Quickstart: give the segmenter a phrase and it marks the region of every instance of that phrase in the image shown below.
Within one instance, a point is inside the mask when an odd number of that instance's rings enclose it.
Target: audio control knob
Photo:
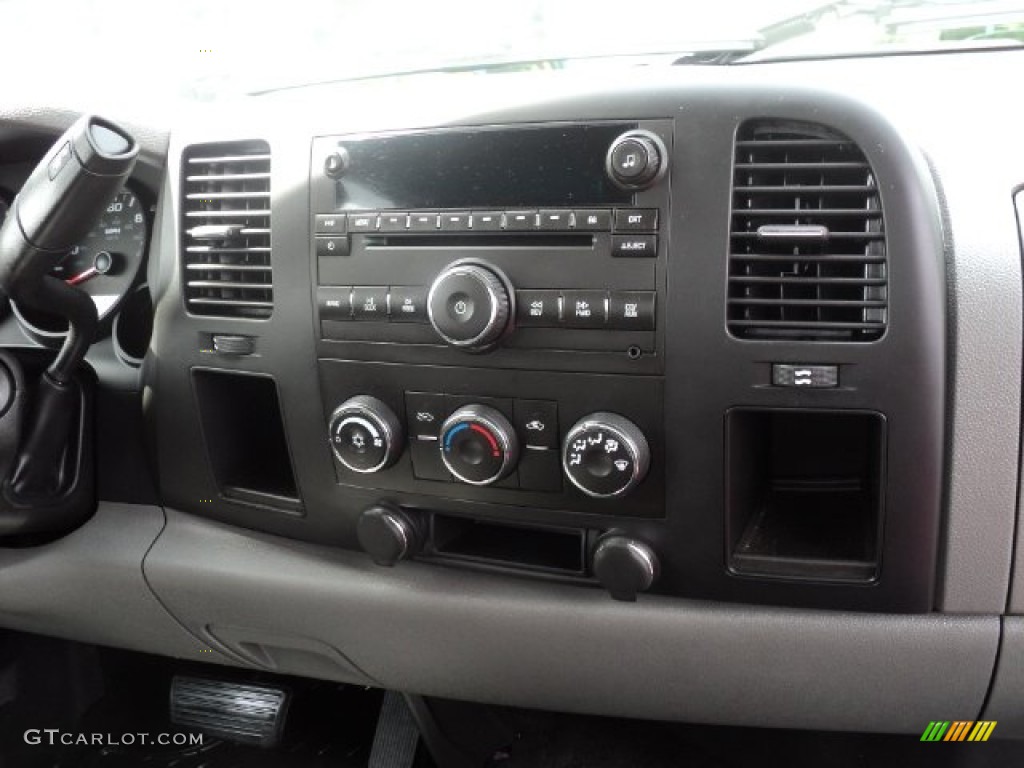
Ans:
[[[335,180],[341,178],[345,173],[349,167],[351,161],[348,151],[343,147],[338,147],[336,150],[328,154],[324,160],[324,172],[327,177]]]
[[[334,454],[343,465],[354,472],[373,473],[389,467],[398,457],[404,444],[401,424],[395,414],[385,403],[371,396],[359,395],[345,401],[332,414],[329,426],[329,439]]]
[[[634,602],[638,593],[648,590],[656,581],[660,573],[660,563],[654,551],[644,542],[618,533],[608,533],[600,539],[594,552],[593,563],[594,574],[615,600]]]
[[[443,463],[456,478],[471,485],[490,485],[500,480],[511,472],[518,459],[519,448],[517,436],[512,426],[502,413],[488,406],[474,404],[459,408],[442,424],[439,442]]]
[[[571,482],[584,493],[597,498],[611,498],[625,495],[644,479],[650,464],[650,450],[643,432],[632,422],[617,414],[601,412],[592,414],[580,420],[569,430],[564,441],[562,458],[564,472]]]
[[[636,130],[622,134],[611,144],[606,157],[606,170],[611,179],[621,188],[633,190],[649,187],[663,175],[667,167],[667,150],[659,137],[648,131]]]
[[[421,549],[425,537],[423,521],[416,514],[385,503],[377,503],[362,512],[357,523],[357,537],[361,546],[379,566],[393,566],[398,562],[415,556]]]
[[[429,319],[435,330],[447,344],[470,350],[482,351],[492,347],[507,329],[511,315],[511,292],[508,280],[494,267],[474,262],[455,262],[444,269],[432,284],[427,297],[427,310]]]

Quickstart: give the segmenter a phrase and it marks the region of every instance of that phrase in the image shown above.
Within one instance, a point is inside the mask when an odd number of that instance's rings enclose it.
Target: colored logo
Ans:
[[[983,742],[988,740],[995,728],[997,721],[933,721],[928,724],[921,737],[921,742],[936,742],[940,741],[951,742]]]

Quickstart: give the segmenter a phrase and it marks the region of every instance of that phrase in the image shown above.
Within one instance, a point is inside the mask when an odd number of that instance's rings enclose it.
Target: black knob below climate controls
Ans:
[[[403,443],[402,427],[394,412],[384,403],[378,399],[367,395],[359,395],[345,401],[332,414],[329,426],[329,440],[334,454],[345,467],[359,473],[372,473],[382,470],[394,463],[401,451]]]
[[[507,419],[496,409],[481,405],[468,405],[458,409],[442,424],[439,443],[443,462],[447,468],[458,480],[473,485],[489,485],[500,480],[511,472],[518,459],[519,449],[518,440],[514,429]]]
[[[628,132],[618,137],[612,144],[606,157],[606,172],[618,186],[632,190],[646,188],[663,176],[667,166],[667,152],[663,143],[659,137],[647,131],[636,130]]]
[[[482,351],[494,345],[508,327],[511,314],[511,295],[510,284],[496,268],[474,262],[455,262],[444,269],[432,284],[427,297],[427,311],[430,322],[445,342],[454,346],[471,350]]]
[[[660,566],[658,558],[652,549],[642,541],[616,533],[608,533],[600,539],[594,553],[593,562],[594,573],[599,581],[609,592],[614,599],[631,602],[636,600],[637,594],[651,588],[660,574]]]
[[[361,546],[379,566],[393,566],[398,562],[415,556],[421,549],[424,538],[424,525],[417,515],[388,504],[374,504],[362,512],[357,523],[357,537]]]
[[[580,420],[567,433],[563,446],[563,470],[573,484],[587,495],[598,498],[611,498],[625,495],[644,479],[650,464],[650,450],[643,432],[634,424],[620,415],[611,413],[594,413]]]

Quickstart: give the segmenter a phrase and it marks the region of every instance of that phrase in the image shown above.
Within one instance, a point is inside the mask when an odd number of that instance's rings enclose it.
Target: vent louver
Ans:
[[[270,151],[267,142],[246,142],[194,145],[186,149],[183,158],[182,240],[186,305],[192,313],[206,316],[268,318],[273,308],[271,241]]]
[[[870,341],[882,337],[888,317],[885,227],[876,180],[866,157],[853,141],[833,129],[814,124],[773,121],[756,121],[743,124],[737,134],[733,183],[727,320],[730,332],[739,338],[841,341]]]

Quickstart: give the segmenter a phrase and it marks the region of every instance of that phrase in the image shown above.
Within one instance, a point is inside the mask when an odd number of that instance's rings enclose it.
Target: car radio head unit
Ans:
[[[332,344],[330,355],[358,356],[360,343],[376,343],[374,359],[380,359],[380,341],[388,344],[384,359],[417,362],[416,348],[444,345],[466,352],[495,352],[475,359],[474,366],[558,368],[534,352],[586,353],[576,358],[586,370],[622,370],[622,361],[648,358],[631,369],[645,374],[660,371],[659,295],[664,293],[670,132],[664,121],[625,121],[588,124],[563,123],[416,131],[407,133],[318,137],[313,140],[311,166],[311,253],[317,278],[316,295],[320,340]]]

